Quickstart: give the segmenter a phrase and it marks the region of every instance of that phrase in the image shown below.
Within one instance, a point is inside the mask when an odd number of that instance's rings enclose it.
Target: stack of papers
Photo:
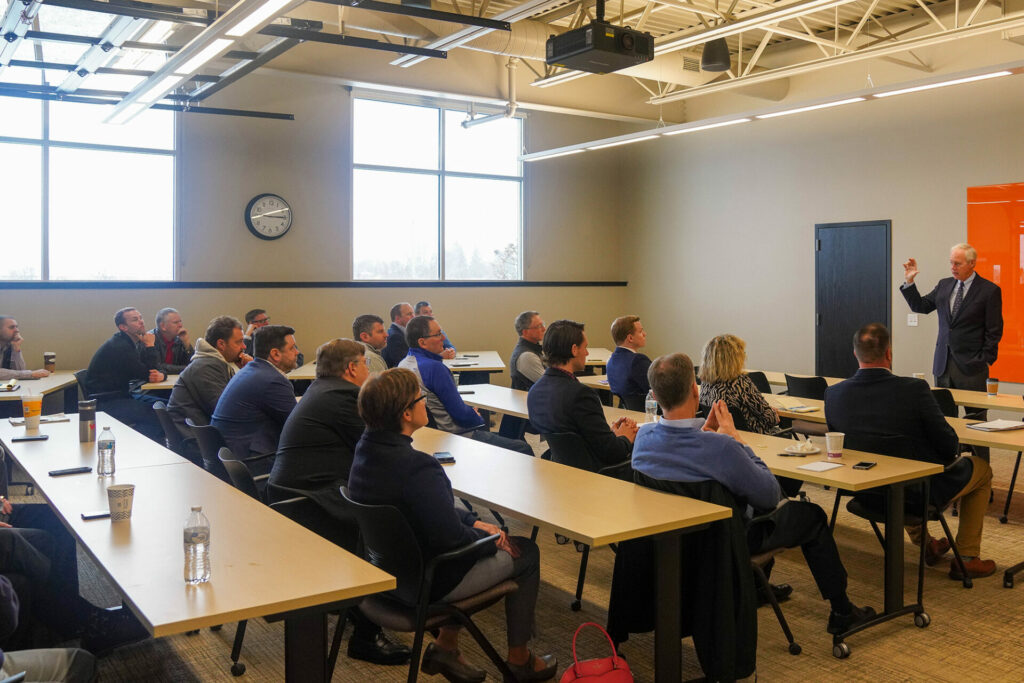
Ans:
[[[55,414],[43,416],[40,417],[40,423],[42,424],[62,422],[69,422],[71,418],[62,413],[61,413],[59,414]],[[24,418],[18,418],[12,417],[8,419],[12,426],[23,426],[25,422]]]
[[[793,397],[780,395],[773,395],[768,398],[769,403],[780,409],[790,412],[804,413],[817,411],[818,407],[807,406],[802,403],[801,399]]]
[[[823,472],[844,466],[840,463],[823,461],[818,461],[799,466],[797,469],[799,469],[817,472]]]
[[[988,432],[999,431],[1006,431],[1020,429],[1024,428],[1024,422],[999,419],[987,422],[967,425],[970,428]]]

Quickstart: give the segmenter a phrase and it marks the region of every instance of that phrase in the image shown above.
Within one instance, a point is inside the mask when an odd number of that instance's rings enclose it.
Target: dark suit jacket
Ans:
[[[404,330],[396,324],[392,323],[388,331],[388,335],[386,345],[381,354],[389,368],[396,367],[401,360],[407,355],[409,348],[406,339]]]
[[[844,432],[848,435],[885,436],[901,435],[909,440],[913,451],[898,456],[950,466],[958,457],[958,439],[955,432],[945,419],[928,385],[924,380],[898,376],[883,368],[859,369],[853,377],[827,388],[825,395],[825,413],[829,430]],[[967,484],[971,474],[969,459],[932,478],[932,500],[943,503],[948,501]]]
[[[651,364],[651,359],[644,354],[620,346],[615,348],[608,361],[606,370],[609,387],[612,392],[626,399],[643,401],[650,388],[647,376],[648,369]]]
[[[354,449],[366,426],[358,413],[357,402],[359,387],[339,377],[316,379],[304,394],[302,399],[289,416],[281,433],[277,454],[269,480],[272,485],[310,491],[329,487],[332,495],[339,495],[338,488],[348,480]]]
[[[210,423],[218,428],[236,458],[244,458],[251,454],[271,453],[276,452],[282,427],[296,405],[294,390],[288,379],[266,360],[257,358],[250,362],[233,376],[220,396]]]
[[[597,393],[566,372],[553,368],[548,368],[530,390],[528,396],[528,410],[530,423],[542,434],[557,433],[575,433],[581,436],[587,444],[593,456],[604,466],[622,462],[630,457],[633,445],[625,436],[617,436],[612,432],[604,415],[603,408]]]
[[[93,393],[118,392],[125,397],[129,396],[130,385],[134,383],[141,384],[149,381],[149,370],[159,368],[159,361],[155,347],[146,347],[141,344],[137,345],[126,333],[118,331],[99,348],[92,358],[87,372],[88,390]]]
[[[900,289],[913,312],[926,314],[937,310],[939,327],[933,362],[933,374],[937,377],[946,373],[947,356],[951,355],[958,366],[965,374],[978,375],[985,373],[997,358],[998,345],[1003,333],[1001,288],[997,285],[977,275],[968,290],[956,317],[951,320],[950,311],[951,299],[954,295],[956,280],[951,277],[942,279],[929,294],[921,296],[915,285]]]

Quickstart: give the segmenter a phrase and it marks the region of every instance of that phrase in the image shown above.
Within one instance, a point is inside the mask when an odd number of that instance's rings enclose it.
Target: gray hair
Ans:
[[[167,315],[174,313],[179,313],[176,309],[168,307],[159,310],[156,315],[156,325],[159,326],[163,322]]]
[[[524,311],[517,316],[514,322],[516,333],[521,336],[524,331],[529,328],[532,321],[532,318],[540,314],[536,311]]]
[[[960,243],[951,247],[951,252],[955,250],[962,250],[964,253],[967,261],[974,262],[977,260],[977,250],[971,245],[967,243]]]

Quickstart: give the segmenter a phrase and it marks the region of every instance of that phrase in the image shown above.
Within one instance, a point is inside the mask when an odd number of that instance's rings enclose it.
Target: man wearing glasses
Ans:
[[[409,348],[408,355],[399,363],[399,367],[413,371],[417,376],[426,398],[427,411],[440,430],[458,434],[480,441],[533,456],[532,449],[525,441],[507,438],[491,432],[478,412],[462,400],[450,369],[444,365],[441,354],[443,350],[443,335],[440,324],[431,316],[418,316],[411,319],[406,327],[406,337]]]
[[[543,356],[541,343],[546,328],[545,324],[537,311],[524,311],[516,317],[514,325],[519,338],[510,359],[511,388],[528,391],[533,385],[544,373]]]
[[[249,311],[245,314],[244,319],[246,327],[243,337],[245,344],[245,353],[251,357],[255,357],[253,337],[256,330],[264,327],[271,323],[271,319],[265,310],[256,308]],[[304,363],[304,355],[300,352],[297,357],[297,362],[296,367],[301,367]]]

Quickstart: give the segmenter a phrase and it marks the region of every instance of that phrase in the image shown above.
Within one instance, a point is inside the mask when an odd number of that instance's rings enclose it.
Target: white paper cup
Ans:
[[[109,509],[111,514],[111,520],[115,522],[129,521],[132,513],[135,484],[115,484],[107,487]]]
[[[26,395],[22,397],[22,404],[26,430],[37,430],[39,429],[43,395]]]
[[[987,396],[994,397],[998,395],[999,380],[995,378],[988,378],[986,382]]]
[[[843,445],[845,433],[839,432],[827,432],[825,435],[827,456],[830,458],[841,458],[843,453]]]

